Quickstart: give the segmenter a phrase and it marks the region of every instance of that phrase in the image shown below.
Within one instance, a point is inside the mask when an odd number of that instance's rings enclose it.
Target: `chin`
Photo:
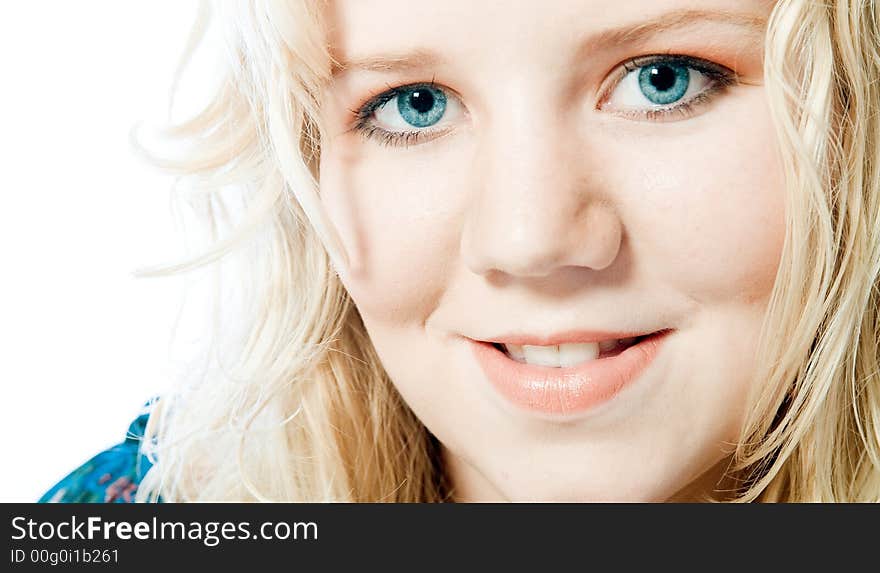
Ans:
[[[676,466],[670,465],[665,468],[654,467],[655,472],[649,473],[637,464],[625,466],[616,465],[616,470],[598,473],[584,472],[578,474],[533,476],[529,479],[518,482],[509,479],[502,482],[504,486],[498,488],[502,498],[514,502],[571,503],[651,503],[705,501],[702,496],[713,489],[723,462],[708,461],[690,466],[692,471],[675,471]],[[510,473],[501,471],[502,476]],[[688,467],[686,463],[678,467]],[[666,472],[656,470],[671,470]]]

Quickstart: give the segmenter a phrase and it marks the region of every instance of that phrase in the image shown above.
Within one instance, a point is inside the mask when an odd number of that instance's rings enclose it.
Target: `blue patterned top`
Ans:
[[[147,456],[140,452],[140,448],[149,415],[149,409],[156,401],[150,401],[145,404],[145,410],[130,424],[124,441],[99,453],[70,473],[44,494],[37,502],[42,503],[130,503],[134,501],[134,495],[143,478],[152,465]]]

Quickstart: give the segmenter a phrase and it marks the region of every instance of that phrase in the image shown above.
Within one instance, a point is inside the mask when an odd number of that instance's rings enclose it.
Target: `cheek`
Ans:
[[[464,189],[459,170],[461,163],[443,154],[431,154],[431,161],[413,154],[384,151],[376,146],[364,146],[359,152],[346,152],[345,148],[328,149],[321,159],[321,194],[329,219],[338,230],[352,263],[350,271],[341,278],[363,315],[381,316],[383,322],[398,324],[410,323],[428,316],[437,305],[440,297],[456,270],[459,245],[459,224],[454,215],[460,195],[454,191]]]
[[[709,128],[695,129],[676,138],[665,138],[650,149],[629,173],[627,187],[643,191],[630,195],[638,199],[626,211],[632,219],[627,223],[638,251],[657,280],[701,303],[715,303],[729,301],[752,302],[766,297],[773,285],[785,236],[784,179],[769,116],[757,92],[754,98],[744,98],[725,115],[730,121],[713,123]]]

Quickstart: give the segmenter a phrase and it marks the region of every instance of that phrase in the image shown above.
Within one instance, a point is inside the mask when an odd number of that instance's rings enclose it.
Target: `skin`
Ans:
[[[327,132],[320,163],[321,198],[353,262],[339,274],[356,304],[384,366],[404,400],[442,444],[445,465],[459,501],[689,500],[726,486],[720,479],[739,431],[752,385],[757,339],[779,263],[784,234],[783,178],[762,80],[762,35],[772,4],[765,1],[723,0],[555,0],[548,2],[476,2],[457,0],[413,5],[403,0],[335,0],[328,5],[329,38],[334,57],[344,64],[328,87],[322,111]],[[468,338],[486,340],[511,332],[543,334],[572,329],[651,331],[676,329],[646,373],[609,402],[574,419],[559,420],[514,408],[491,387],[471,353]],[[623,108],[620,78],[620,65],[632,57],[667,53],[692,55],[735,71],[738,81],[685,113],[649,118]],[[421,141],[409,146],[386,146],[354,129],[353,111],[389,87],[432,81],[458,103]],[[368,69],[346,63],[418,50],[435,52],[439,59],[404,68]],[[601,32],[646,24],[682,10],[702,10],[640,37]]]

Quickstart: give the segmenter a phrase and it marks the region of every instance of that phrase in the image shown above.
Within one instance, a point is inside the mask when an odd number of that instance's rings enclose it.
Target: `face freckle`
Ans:
[[[321,144],[321,201],[353,262],[341,275],[386,371],[406,403],[443,445],[444,466],[460,500],[662,500],[712,478],[736,437],[754,369],[755,345],[775,278],[785,232],[783,176],[762,81],[762,39],[770,5],[761,1],[642,1],[565,0],[549,3],[475,3],[459,0],[414,6],[401,0],[333,0],[327,10],[332,55],[341,63],[327,89],[321,115],[330,136]],[[653,338],[638,339],[629,350],[589,357],[590,343],[571,338],[594,333],[667,333],[654,348]],[[524,363],[502,353],[487,355],[478,342],[514,334],[525,338]],[[539,360],[571,360],[571,377],[560,377]],[[558,340],[566,347],[554,354],[540,353],[538,340]],[[615,366],[584,366],[589,359]]]

